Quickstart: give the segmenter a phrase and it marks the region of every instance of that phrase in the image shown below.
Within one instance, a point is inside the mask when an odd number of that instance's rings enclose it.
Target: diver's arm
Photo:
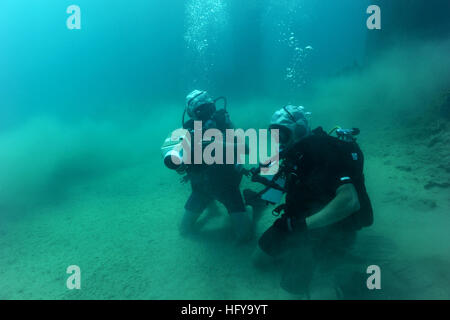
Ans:
[[[360,209],[360,205],[357,192],[353,184],[349,183],[341,186],[336,190],[336,194],[335,198],[328,203],[324,208],[317,213],[305,219],[308,229],[314,229],[328,226],[337,222],[341,221]]]

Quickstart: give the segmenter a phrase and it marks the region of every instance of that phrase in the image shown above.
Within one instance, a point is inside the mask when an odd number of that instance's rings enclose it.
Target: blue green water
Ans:
[[[367,264],[379,264],[383,271],[383,291],[362,294],[360,298],[377,299],[406,298],[450,298],[449,213],[450,156],[449,151],[450,27],[444,13],[449,11],[448,1],[424,1],[308,0],[247,0],[55,1],[1,0],[0,15],[0,299],[284,299],[288,296],[278,287],[279,273],[256,271],[248,260],[259,236],[274,220],[269,207],[257,223],[253,242],[236,247],[227,213],[219,203],[202,216],[200,231],[192,239],[180,238],[177,228],[190,187],[179,182],[180,177],[163,166],[159,148],[168,133],[180,126],[185,96],[193,89],[205,89],[214,96],[227,96],[230,117],[238,128],[266,128],[273,112],[288,103],[303,105],[312,113],[312,126],[361,128],[359,141],[365,154],[367,187],[375,210],[375,225],[361,232],[355,254]],[[82,270],[82,290],[66,289],[66,267],[77,264]],[[382,14],[381,30],[367,30],[368,5],[379,4]],[[74,3],[81,9],[81,29],[68,30],[66,8]],[[245,178],[241,187],[259,188]]]

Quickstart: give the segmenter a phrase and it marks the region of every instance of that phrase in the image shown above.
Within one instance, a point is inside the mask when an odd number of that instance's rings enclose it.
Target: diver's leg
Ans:
[[[260,238],[258,242],[258,245],[254,252],[252,256],[252,261],[254,266],[262,270],[266,270],[274,267],[279,260],[285,255],[288,249],[286,245],[288,234],[283,230],[279,228],[279,224],[275,223],[270,227],[266,230]]]
[[[252,235],[253,223],[253,209],[249,206],[247,206],[245,211],[237,212],[231,212],[229,213],[234,231],[238,242],[244,242],[250,240]]]
[[[234,188],[228,189],[222,192],[217,196],[217,200],[224,204],[228,212],[231,219],[232,225],[238,242],[242,242],[250,240],[252,235],[253,225],[253,209],[249,206],[245,206],[243,198],[240,191],[238,187]]]
[[[181,235],[185,236],[189,234],[194,230],[195,224],[202,213],[201,211],[193,212],[195,211],[186,210],[185,208],[185,211],[181,220],[180,227],[179,225],[179,230]]]
[[[185,211],[179,226],[179,230],[181,235],[185,236],[191,233],[194,229],[196,223],[201,214],[202,214],[208,205],[212,200],[211,198],[204,194],[197,191],[193,191],[185,205]]]
[[[290,251],[284,262],[282,273],[282,277],[280,283],[280,287],[292,296],[298,297],[298,299],[314,299],[311,296],[311,282],[315,274],[316,264],[311,246],[308,244],[304,244],[293,248]]]
[[[358,263],[361,263],[352,257],[352,251],[356,236],[356,232],[343,231],[338,228],[334,229],[336,230],[331,229],[323,235],[323,239],[315,249],[315,256],[318,263],[318,271],[311,284],[311,295],[313,299],[344,299],[347,295],[350,299],[354,298],[359,299],[365,295],[358,296],[358,293],[364,293],[366,288],[365,283],[366,278],[362,271],[366,269]]]

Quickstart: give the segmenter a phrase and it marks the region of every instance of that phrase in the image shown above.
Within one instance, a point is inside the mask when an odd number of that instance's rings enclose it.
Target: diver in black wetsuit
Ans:
[[[241,181],[242,175],[241,167],[236,164],[191,164],[186,167],[186,179],[191,182],[192,192],[185,205],[185,211],[181,222],[180,231],[184,236],[193,230],[196,222],[202,213],[214,199],[220,202],[227,208],[238,241],[244,241],[249,239],[251,235],[252,223],[252,215],[251,208],[245,206],[239,187]],[[204,130],[211,129],[218,129],[225,135],[225,130],[233,128],[228,112],[224,109],[216,110],[216,101],[219,99],[213,100],[206,91],[195,90],[186,96],[186,111],[191,119],[183,124],[184,128],[192,132],[194,131],[194,121],[201,121]]]
[[[363,155],[352,134],[356,131],[338,130],[338,137],[330,136],[319,127],[311,132],[303,107],[287,106],[273,114],[270,128],[279,130],[281,157],[280,173],[286,181],[285,187],[286,195],[285,203],[274,210],[278,215],[282,214],[260,238],[258,247],[253,258],[256,265],[261,266],[279,257],[285,263],[280,287],[293,294],[309,295],[309,286],[315,270],[320,261],[338,260],[351,245],[358,230],[373,223],[373,214],[371,204],[364,184],[363,163]]]

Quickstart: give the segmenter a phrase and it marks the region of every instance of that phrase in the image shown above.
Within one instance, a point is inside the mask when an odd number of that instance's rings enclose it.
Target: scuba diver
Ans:
[[[249,240],[251,236],[252,226],[252,214],[251,207],[246,207],[239,188],[243,173],[241,168],[235,160],[232,164],[204,164],[206,163],[184,165],[176,170],[185,175],[182,181],[190,181],[192,192],[185,205],[185,211],[180,224],[180,234],[185,235],[191,233],[194,229],[196,222],[205,209],[215,200],[221,202],[226,208],[229,214],[236,237],[239,242]],[[225,135],[226,129],[232,129],[233,125],[226,109],[226,99],[222,97],[213,100],[206,91],[194,90],[186,96],[186,106],[183,116],[182,124],[184,129],[193,134],[195,130],[199,130],[195,126],[195,122],[201,122],[203,131],[210,129],[217,129]],[[217,110],[216,103],[220,100],[224,100],[224,108]],[[186,112],[190,119],[186,123],[184,119]],[[202,142],[203,146],[209,143]]]
[[[314,130],[310,129],[306,113],[303,107],[288,105],[273,114],[269,129],[278,129],[280,145],[280,168],[271,181],[261,176],[256,168],[246,173],[252,176],[252,180],[265,184],[269,190],[274,188],[286,194],[285,203],[274,209],[273,214],[278,217],[271,227],[266,230],[258,241],[258,246],[252,259],[256,266],[265,267],[280,260],[283,264],[281,288],[293,295],[305,295],[311,299],[311,282],[315,272],[321,264],[331,265],[332,270],[337,269],[341,263],[346,251],[350,249],[358,230],[373,224],[373,212],[365,186],[363,170],[363,154],[354,137],[359,133],[358,129],[345,129],[335,128],[329,135],[320,127]],[[332,291],[340,292],[333,283]],[[283,181],[277,186],[274,182]],[[331,136],[335,132],[337,136]]]

